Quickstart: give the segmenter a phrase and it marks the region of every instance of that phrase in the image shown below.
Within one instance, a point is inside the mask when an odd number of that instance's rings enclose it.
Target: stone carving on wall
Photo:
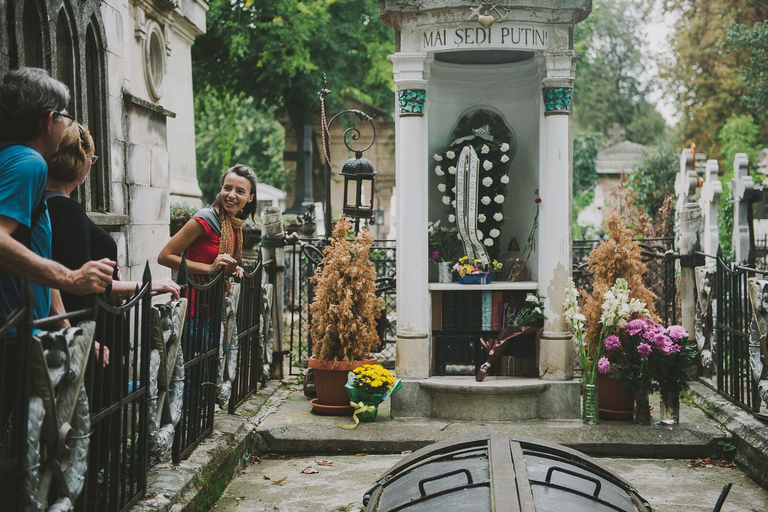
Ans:
[[[151,327],[152,349],[150,353],[150,377],[148,393],[150,397],[148,410],[149,422],[149,449],[152,456],[159,459],[171,448],[174,438],[175,427],[180,420],[183,403],[184,377],[184,358],[181,343],[187,306],[187,298],[181,298],[167,303],[152,306],[151,315]]]
[[[217,390],[216,401],[219,406],[223,408],[229,400],[232,392],[232,382],[234,381],[237,369],[237,358],[239,350],[239,339],[236,318],[240,295],[241,287],[239,283],[231,283],[231,288],[225,297],[223,306],[222,327],[220,331],[218,368],[217,377]]]
[[[716,360],[716,333],[714,328],[715,308],[715,298],[716,294],[715,285],[716,270],[714,266],[695,267],[696,300],[695,305],[695,334],[699,352],[700,362],[706,377],[710,377],[715,374]]]
[[[768,348],[766,342],[768,335],[768,281],[750,277],[748,281],[748,293],[753,313],[750,328],[749,359],[752,375],[757,385],[758,392],[761,399],[768,405]]]
[[[37,511],[46,509],[65,512],[74,510],[74,504],[83,488],[90,442],[89,437],[91,428],[89,404],[84,385],[85,371],[92,347],[95,325],[94,321],[86,321],[75,327],[53,332],[42,332],[30,345],[31,391],[28,421],[28,436],[29,440],[25,464],[27,468],[23,481],[22,499],[24,503],[22,509]]]

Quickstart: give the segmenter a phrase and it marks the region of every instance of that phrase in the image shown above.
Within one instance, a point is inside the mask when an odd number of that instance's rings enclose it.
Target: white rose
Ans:
[[[509,144],[507,143],[503,143],[500,148],[501,151],[504,152],[508,151],[510,148]]]
[[[456,174],[456,167],[454,166],[449,166],[448,170],[449,174],[454,175]]]
[[[510,180],[508,175],[504,175],[500,178],[500,182],[503,184],[508,184]]]
[[[451,202],[451,200],[449,196],[444,196],[442,197],[442,201],[445,205],[449,205]]]
[[[441,155],[437,154],[434,155],[434,160],[439,162],[443,160],[443,157]]]
[[[447,187],[446,186],[446,185],[442,183],[438,185],[438,190],[441,192],[445,192]]]
[[[456,192],[456,187],[453,187],[451,190],[454,195]]]
[[[499,212],[495,212],[497,213],[494,213],[493,217],[495,221],[502,221],[503,219],[503,214]]]
[[[455,215],[451,214],[448,217],[448,219],[450,223],[454,223],[456,220],[456,219]]]
[[[486,177],[482,180],[482,184],[486,187],[490,187],[493,183],[493,182],[492,178],[488,177]]]
[[[491,161],[487,160],[483,162],[483,167],[485,170],[490,171],[493,167],[493,165]]]
[[[445,174],[445,172],[439,167],[441,166],[437,166],[435,169],[435,171],[436,175],[440,176],[444,176]]]
[[[479,240],[482,240],[484,237],[484,235],[482,231],[478,230],[476,233]]]
[[[509,157],[505,154],[504,156],[503,154],[500,160],[503,163],[505,163],[509,161]]]
[[[452,205],[455,209],[456,205],[456,201],[455,200],[451,202],[451,207]]]
[[[454,159],[455,157],[455,153],[453,151],[449,151],[446,153],[446,157],[449,159]]]
[[[483,198],[482,196],[481,203],[485,205],[486,205],[490,204],[491,200],[488,196],[484,196]]]
[[[486,216],[483,214],[479,214],[478,217],[478,222],[483,223],[486,221]]]
[[[486,246],[490,246],[489,247],[494,245],[494,242],[492,238],[488,238],[483,241],[483,242]]]
[[[500,235],[500,231],[497,229],[492,229],[489,234],[492,238],[496,238]]]
[[[494,197],[494,201],[499,204],[505,203],[504,202],[505,199],[504,196],[499,194]]]
[[[481,153],[484,154],[488,154],[490,150],[488,146],[487,145],[483,145],[481,149]]]

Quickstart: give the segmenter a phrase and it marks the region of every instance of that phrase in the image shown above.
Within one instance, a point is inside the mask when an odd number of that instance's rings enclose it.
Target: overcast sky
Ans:
[[[671,29],[674,19],[672,16],[661,13],[659,9],[654,9],[650,22],[646,29],[646,33],[649,41],[651,50],[654,55],[661,55],[669,53],[669,39],[672,29]],[[656,103],[656,108],[664,117],[670,125],[676,124],[678,120],[678,116],[672,100],[667,98],[663,91],[657,90],[650,95],[650,100]],[[657,69],[653,68],[653,74],[657,73]],[[656,62],[654,58],[654,67]]]

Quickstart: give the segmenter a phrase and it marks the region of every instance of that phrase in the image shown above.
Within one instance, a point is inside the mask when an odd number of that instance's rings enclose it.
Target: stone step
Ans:
[[[393,416],[426,417],[467,421],[515,421],[535,419],[575,419],[580,417],[580,384],[576,381],[546,381],[534,378],[514,377],[488,377],[482,382],[476,382],[473,376],[435,376],[427,379],[403,381],[403,388],[393,396],[392,409]]]

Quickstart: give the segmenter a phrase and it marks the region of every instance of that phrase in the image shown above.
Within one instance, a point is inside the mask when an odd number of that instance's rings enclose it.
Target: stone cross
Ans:
[[[611,138],[611,145],[614,145],[620,143],[622,139],[626,132],[618,123],[614,123],[612,129],[608,130],[608,134]]]
[[[748,173],[749,162],[748,157],[745,153],[737,153],[733,162],[734,177],[730,183],[731,189],[731,196],[734,203],[732,240],[736,262],[742,263],[747,261],[750,248],[750,231],[748,211],[751,206],[750,202],[754,191],[754,185],[752,177]]]
[[[676,203],[675,216],[678,223],[681,213],[685,204],[693,202],[698,182],[698,177],[694,167],[694,156],[691,148],[686,148],[682,150],[680,158],[680,167],[675,179],[675,193],[677,198]],[[679,238],[679,228],[676,230]]]
[[[705,254],[715,256],[719,243],[718,216],[718,204],[722,191],[722,185],[719,179],[719,166],[717,160],[707,160],[705,174],[705,179],[700,192],[699,203],[702,209],[703,223],[703,232],[702,249]],[[708,258],[707,262],[711,264],[715,263],[714,258]]]

